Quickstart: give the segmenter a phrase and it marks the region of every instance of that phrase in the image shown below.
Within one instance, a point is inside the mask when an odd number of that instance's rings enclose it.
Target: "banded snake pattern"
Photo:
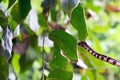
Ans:
[[[85,49],[92,55],[98,59],[102,60],[103,61],[107,62],[113,65],[120,67],[120,62],[112,58],[102,54],[95,52],[89,45],[88,46],[86,42],[81,42],[83,41],[79,42],[78,41],[78,45],[84,48]]]

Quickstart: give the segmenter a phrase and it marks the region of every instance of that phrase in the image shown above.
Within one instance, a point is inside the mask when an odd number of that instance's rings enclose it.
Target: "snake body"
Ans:
[[[102,54],[95,52],[89,45],[88,46],[86,42],[79,42],[78,45],[84,48],[92,55],[98,59],[102,60],[103,61],[107,62],[113,65],[120,67],[120,62],[112,58]]]

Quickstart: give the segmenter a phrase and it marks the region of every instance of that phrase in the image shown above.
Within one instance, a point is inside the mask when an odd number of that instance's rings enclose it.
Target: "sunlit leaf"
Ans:
[[[48,80],[72,80],[73,75],[72,72],[70,72],[60,69],[57,69],[53,70],[53,71],[49,73],[48,78]]]
[[[101,80],[105,80],[103,76],[101,74],[97,73],[96,72],[97,78],[97,79]]]
[[[82,76],[81,80],[95,80],[95,77],[97,76],[94,76],[92,71],[86,71],[86,73]]]
[[[17,28],[19,24],[14,20],[12,19],[14,18],[10,18],[8,19],[9,21],[9,25],[11,25],[12,32],[13,30],[14,32],[16,28],[19,29]],[[19,32],[19,31],[18,30],[18,32]]]
[[[96,3],[95,3],[91,1],[92,2],[87,2],[85,5],[85,7],[87,7],[92,10],[96,12],[97,13],[98,13],[102,10],[102,6],[100,5],[96,5]]]
[[[87,75],[85,75],[81,77],[81,80],[89,80],[87,77]]]
[[[61,49],[63,50],[65,55],[69,58],[73,60],[77,60],[77,55],[76,46],[77,42],[75,38],[71,35],[61,30],[55,30],[50,33],[49,34],[49,38],[57,44],[60,48]]]
[[[14,53],[12,60],[12,64],[15,72],[18,73],[20,72],[20,67],[19,63],[20,55],[16,53]]]
[[[53,58],[50,64],[51,68],[55,69],[58,68],[65,69],[67,66],[67,59],[61,55],[59,47],[55,44],[54,45],[54,51]]]
[[[84,12],[82,7],[80,3],[72,12],[71,17],[71,23],[73,26],[78,32],[78,36],[81,41],[85,41],[86,38],[88,34],[87,32],[85,20],[84,16]]]

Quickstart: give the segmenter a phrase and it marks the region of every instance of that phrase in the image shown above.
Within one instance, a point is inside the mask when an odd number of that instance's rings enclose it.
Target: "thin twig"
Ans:
[[[45,58],[44,55],[45,51],[44,46],[46,33],[46,31],[45,29],[43,36],[42,51],[42,67],[43,65],[42,70],[42,80],[46,79],[44,77],[45,62]],[[48,12],[47,21],[47,25],[48,23],[48,18],[49,14],[52,4],[52,0],[50,2],[50,7]]]
[[[44,65],[45,61],[43,60],[45,60],[44,55],[45,51],[44,48],[45,36],[46,35],[43,35],[43,39],[42,46],[42,80],[44,80],[44,72],[45,66]],[[44,32],[44,34],[45,34],[45,33]]]

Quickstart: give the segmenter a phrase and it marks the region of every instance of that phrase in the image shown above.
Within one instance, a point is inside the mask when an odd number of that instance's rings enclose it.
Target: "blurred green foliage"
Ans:
[[[8,79],[13,80],[73,80],[71,79],[78,80],[120,80],[120,69],[117,67],[97,59],[89,54],[86,50],[81,47],[77,46],[77,41],[86,41],[95,51],[113,58],[119,60],[120,54],[120,40],[119,36],[120,26],[120,0],[80,0],[80,4],[78,0],[0,0],[0,57],[0,80],[4,80]],[[12,49],[8,49],[8,46],[7,47],[7,51],[12,50],[12,56],[8,61],[5,57],[2,47],[6,47],[2,45],[3,38],[5,37],[10,38],[6,35],[2,36],[6,29],[9,24],[13,33],[12,39],[13,45]],[[8,43],[6,39],[6,45],[10,44]]]

